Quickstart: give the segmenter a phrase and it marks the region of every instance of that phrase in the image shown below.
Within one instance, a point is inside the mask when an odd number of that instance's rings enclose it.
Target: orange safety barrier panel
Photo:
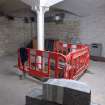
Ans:
[[[54,52],[47,51],[43,51],[32,49],[26,48],[27,58],[23,65],[21,56],[20,52],[20,49],[18,49],[18,66],[19,70],[23,72],[24,73],[28,73],[29,75],[36,76],[42,78],[58,78],[75,79],[77,78],[88,68],[89,64],[89,50],[88,46],[84,45],[80,45],[80,44],[76,46],[75,50],[72,49],[73,44],[68,44],[64,45],[62,44],[64,43],[60,44],[61,48],[60,46],[58,50],[58,47],[54,49]]]

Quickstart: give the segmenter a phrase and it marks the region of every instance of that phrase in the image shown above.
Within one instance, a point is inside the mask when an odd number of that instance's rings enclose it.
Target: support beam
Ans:
[[[37,34],[38,36],[37,35],[38,46],[38,50],[44,50],[44,14],[43,7],[39,7],[39,9],[37,11]]]
[[[37,15],[37,49],[40,50],[44,50],[44,16],[45,12],[49,10],[49,9],[50,8],[46,7],[38,6],[40,7],[36,7]],[[41,57],[38,57],[38,64],[40,62],[41,64]],[[41,69],[41,65],[39,65],[38,68]]]
[[[64,0],[40,0],[40,6],[42,6],[51,7],[51,6],[63,1]]]
[[[36,11],[37,13],[37,49],[40,50],[44,50],[44,16],[45,12],[49,10],[49,7],[53,5],[62,1],[64,0],[52,0],[54,1],[50,0],[39,0],[39,3],[38,0],[32,0],[34,1],[31,0],[31,3],[30,4],[32,5],[32,9]]]
[[[40,7],[36,9],[37,13],[37,38],[38,44],[37,49],[40,50],[44,50],[44,16],[45,12],[49,10],[49,8],[40,6]]]

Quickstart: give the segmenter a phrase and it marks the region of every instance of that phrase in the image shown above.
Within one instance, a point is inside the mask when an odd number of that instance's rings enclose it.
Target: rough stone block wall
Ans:
[[[34,36],[36,32],[34,30],[34,33],[31,29],[31,24],[27,23],[24,23],[23,19],[16,18],[15,20],[8,20],[8,19],[4,17],[0,17],[0,56],[6,55],[8,54],[12,54],[16,53],[18,48],[24,46],[24,41],[26,45],[31,39],[31,36]]]
[[[75,21],[69,20],[71,21],[67,20],[69,21],[64,21],[64,22],[59,24],[53,23],[49,23],[45,24],[45,34],[47,38],[59,39],[64,40],[72,35],[72,34],[79,35],[80,29],[79,30],[80,26],[79,20],[78,22],[77,20]]]
[[[15,20],[8,20],[8,19],[4,17],[0,17],[0,56],[7,55],[14,54],[16,53],[18,48],[24,46],[24,42],[25,44],[25,45],[29,43],[31,39],[37,35],[37,30],[36,23],[32,23],[32,25],[29,23],[24,23],[23,19],[19,18],[15,18]],[[79,21],[75,20],[77,21],[73,21],[69,20],[71,21],[64,21],[64,23],[63,24],[49,23],[45,23],[45,38],[49,38],[65,40],[70,36],[72,35],[70,34],[74,34],[78,35],[79,33]]]

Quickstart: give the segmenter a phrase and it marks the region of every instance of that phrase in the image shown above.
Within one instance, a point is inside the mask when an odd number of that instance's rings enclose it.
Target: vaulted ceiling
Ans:
[[[71,12],[73,12],[81,16],[88,16],[95,13],[97,11],[105,11],[105,0],[63,0],[65,1],[54,6],[57,7],[62,8]],[[4,14],[16,16],[23,16],[27,15],[28,16],[33,15],[31,11],[31,10],[30,6],[29,6],[21,1],[22,0],[0,0],[0,14]]]

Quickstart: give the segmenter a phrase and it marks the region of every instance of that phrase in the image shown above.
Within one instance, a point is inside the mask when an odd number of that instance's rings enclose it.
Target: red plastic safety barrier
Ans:
[[[61,41],[55,41],[54,46],[54,52],[63,53],[61,54],[67,55],[68,53],[74,51],[72,50],[76,51],[75,50],[84,48],[86,45],[78,44],[77,45],[69,44],[65,43]]]
[[[79,49],[74,52],[72,52],[66,56],[66,65],[65,78],[70,79],[75,79],[79,77],[79,76],[83,74],[83,71],[84,73],[87,69],[89,65],[89,57],[90,59],[89,54],[89,49],[86,45],[86,47]]]
[[[72,50],[72,45],[70,44],[66,44],[68,45],[64,45],[64,47],[60,49],[61,51],[61,52],[57,49],[55,49],[53,50],[57,52],[43,51],[41,51],[33,49],[29,49],[29,48],[26,49],[27,53],[27,62],[26,60],[23,66],[22,61],[22,59],[20,55],[20,49],[18,49],[18,64],[19,70],[20,70],[24,73],[28,73],[29,75],[36,76],[42,78],[51,78],[49,77],[58,78],[75,79],[77,78],[88,68],[89,64],[89,48],[87,46],[83,45],[77,45],[76,49],[74,50]]]

